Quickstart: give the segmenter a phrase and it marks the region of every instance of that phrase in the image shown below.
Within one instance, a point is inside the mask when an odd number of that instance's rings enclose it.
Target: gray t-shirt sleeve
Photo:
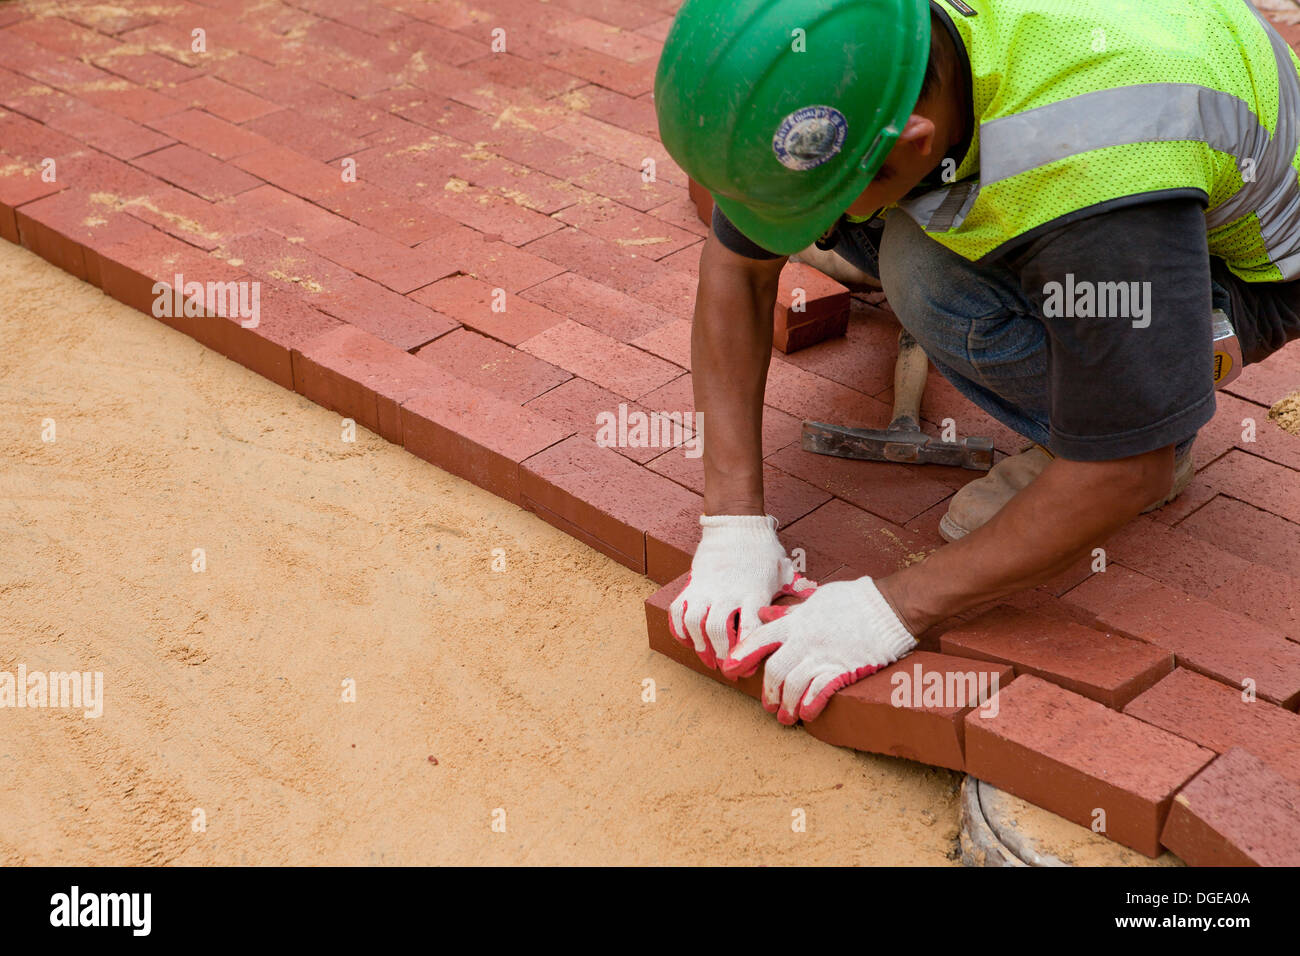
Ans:
[[[1047,330],[1051,451],[1065,459],[1087,461],[1113,460],[1145,453],[1188,439],[1214,416],[1215,402],[1212,376],[1210,263],[1203,209],[1196,199],[1182,198],[1149,202],[1101,213],[1045,231],[1005,260],[1019,274],[1024,293],[1037,305]]]
[[[715,203],[712,214],[712,228],[722,245],[730,251],[746,258],[761,260],[781,258],[780,254],[771,252],[748,239],[725,215]]]

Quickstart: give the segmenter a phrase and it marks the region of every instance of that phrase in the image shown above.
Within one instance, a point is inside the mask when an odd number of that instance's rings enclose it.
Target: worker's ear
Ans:
[[[898,140],[898,144],[906,143],[917,154],[921,156],[929,156],[935,143],[936,130],[934,122],[928,118],[919,114],[911,114]]]

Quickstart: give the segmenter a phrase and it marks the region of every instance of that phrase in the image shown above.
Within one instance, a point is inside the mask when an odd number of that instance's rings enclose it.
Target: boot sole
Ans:
[[[950,514],[945,513],[940,522],[938,530],[941,537],[947,542],[952,543],[967,535],[969,532],[956,523],[952,518]]]

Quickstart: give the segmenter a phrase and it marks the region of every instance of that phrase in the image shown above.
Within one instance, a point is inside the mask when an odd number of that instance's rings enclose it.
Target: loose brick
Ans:
[[[688,188],[689,195],[696,208],[697,214],[701,222],[711,226],[713,205],[713,198],[707,189],[692,179],[689,183]]]
[[[960,771],[965,769],[964,740],[966,727],[994,704],[988,702],[1013,680],[1011,666],[918,650],[896,663],[835,693],[820,716],[804,725],[809,734],[825,742],[869,752],[881,753]]]
[[[1292,709],[1300,702],[1300,645],[1288,640],[1282,633],[1252,620],[1186,594],[1158,586],[1097,614],[1101,624],[1173,652],[1180,666],[1184,666],[1236,687],[1246,680],[1253,680],[1261,698]]]
[[[767,457],[768,463],[855,505],[901,525],[911,520],[952,495],[952,490],[946,483],[926,477],[927,468],[892,463],[860,461],[816,454],[805,450],[796,442]]]
[[[521,478],[525,507],[535,510],[550,522],[554,516],[564,522],[561,530],[581,530],[581,540],[640,573],[645,571],[644,530],[664,514],[691,507],[701,510],[701,499],[667,479],[653,473],[609,449],[597,446],[592,440],[575,436],[524,462]]]
[[[562,316],[518,296],[496,293],[499,288],[467,276],[453,276],[434,283],[411,295],[412,300],[451,316],[468,327],[512,346],[516,346],[565,321]],[[496,303],[504,304],[504,311],[493,311]]]
[[[793,524],[787,532],[791,539],[822,552],[873,577],[882,577],[922,560],[936,548],[925,539],[901,527],[835,498]]]
[[[522,342],[520,348],[538,357],[630,399],[637,399],[677,377],[680,371],[677,367],[570,320],[565,320]]]
[[[1160,841],[1191,866],[1300,866],[1300,786],[1284,779],[1247,750],[1236,747],[1214,761],[1176,795]]]
[[[467,329],[460,329],[440,337],[417,351],[417,356],[477,387],[520,405],[539,396],[572,378],[570,374],[532,356]]]
[[[997,694],[998,715],[989,718],[976,711],[966,716],[966,772],[1083,826],[1093,827],[1099,810],[1105,813],[1105,836],[1153,858],[1160,853],[1159,837],[1175,793],[1214,756],[1209,750],[1033,676],[1020,676]]]
[[[1172,654],[1148,644],[1083,626],[1072,621],[1002,606],[942,634],[941,647],[944,653],[1014,665],[1017,674],[1030,674],[1097,701],[1113,709],[1120,709],[1175,668]]]
[[[400,404],[425,392],[455,390],[458,381],[429,364],[378,338],[352,326],[340,325],[292,350],[294,388],[316,403],[341,413],[392,442],[402,444],[404,440]]]
[[[1176,734],[1220,754],[1237,745],[1249,749],[1287,779],[1300,785],[1300,716],[1263,700],[1247,698],[1240,690],[1181,667],[1126,705],[1124,713]]]
[[[135,165],[179,187],[210,201],[219,201],[260,185],[258,180],[235,168],[183,144],[177,144],[135,159]]]
[[[892,385],[897,355],[898,323],[891,319],[862,317],[858,299],[852,299],[853,305],[844,338],[835,338],[785,356],[784,362],[867,395],[877,395]],[[938,378],[938,373],[932,371],[931,376]]]
[[[774,312],[774,346],[781,352],[792,352],[843,333],[847,330],[850,296],[847,288],[804,263],[788,262],[781,272]]]

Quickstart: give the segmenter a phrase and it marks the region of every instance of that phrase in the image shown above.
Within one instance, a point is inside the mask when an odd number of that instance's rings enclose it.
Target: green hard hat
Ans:
[[[685,0],[668,32],[656,76],[654,95],[662,143],[677,163],[712,194],[721,210],[749,239],[774,252],[790,255],[808,246],[830,228],[872,180],[901,133],[919,95],[928,60],[931,27],[927,0]]]

